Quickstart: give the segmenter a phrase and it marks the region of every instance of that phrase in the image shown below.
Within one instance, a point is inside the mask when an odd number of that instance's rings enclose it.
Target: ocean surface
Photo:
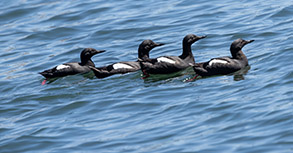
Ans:
[[[185,153],[189,152],[206,153],[293,153],[293,0],[242,0],[238,1],[230,0],[196,0],[143,1],[125,0],[120,1],[84,0],[61,1],[53,0],[36,0],[32,1],[22,0],[1,0],[0,5],[0,153],[37,152],[86,152],[117,153],[124,152]],[[120,61],[136,61],[138,45],[145,39],[150,39],[167,45],[153,49],[149,56],[154,57],[165,55],[179,56],[182,52],[182,38],[191,33],[198,35],[207,35],[207,37],[193,44],[192,49],[196,62],[204,62],[214,57],[230,56],[229,48],[231,43],[238,38],[255,41],[242,48],[249,61],[250,67],[236,74],[203,78],[190,82],[184,81],[194,76],[193,69],[188,69],[179,75],[155,76],[142,80],[140,71],[123,75],[116,75],[103,79],[96,79],[92,73],[65,77],[40,85],[44,78],[37,73],[63,63],[78,61],[82,49],[88,47],[107,50],[106,52],[92,57],[97,67]]]

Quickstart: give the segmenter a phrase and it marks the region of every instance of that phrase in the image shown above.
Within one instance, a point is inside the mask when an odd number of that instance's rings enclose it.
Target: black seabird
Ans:
[[[193,56],[191,48],[191,45],[198,40],[205,38],[207,36],[197,36],[193,34],[189,34],[184,37],[182,45],[183,45],[183,51],[182,55],[178,56],[162,56],[157,58],[142,60],[140,60],[141,69],[146,78],[151,74],[168,74],[180,71],[185,69],[191,65],[191,64],[195,64],[194,56]]]
[[[140,65],[138,61],[130,61],[128,62],[120,62],[116,63],[106,66],[102,67],[98,67],[90,66],[90,67],[95,74],[96,77],[99,78],[103,78],[116,74],[123,74],[140,70]],[[162,43],[156,43],[151,40],[145,40],[139,45],[138,52],[138,58],[144,60],[149,58],[149,53],[154,47],[165,45]]]
[[[105,50],[97,50],[93,48],[86,48],[81,52],[80,57],[81,61],[79,64],[78,62],[66,63],[59,65],[51,69],[49,69],[39,73],[40,74],[47,78],[64,77],[62,76],[72,75],[80,73],[86,73],[91,71],[92,70],[88,67],[91,66],[95,66],[94,62],[91,59],[92,56],[99,53],[105,52]]]
[[[194,79],[199,75],[203,77],[207,76],[220,75],[224,75],[232,73],[237,71],[247,66],[248,66],[248,62],[247,58],[242,51],[242,49],[245,45],[250,43],[254,41],[255,40],[244,40],[240,38],[240,39],[235,40],[230,46],[230,50],[232,57],[224,57],[214,58],[207,62],[193,64],[193,68],[197,75],[192,79]]]

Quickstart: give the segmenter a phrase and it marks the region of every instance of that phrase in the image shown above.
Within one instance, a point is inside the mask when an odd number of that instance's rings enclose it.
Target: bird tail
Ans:
[[[109,73],[102,70],[98,68],[91,66],[88,67],[94,72],[94,73],[97,78],[104,78],[109,76],[112,74],[109,74]]]

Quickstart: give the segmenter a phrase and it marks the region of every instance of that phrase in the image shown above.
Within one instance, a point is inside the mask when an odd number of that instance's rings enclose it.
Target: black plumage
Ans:
[[[230,50],[232,57],[222,57],[214,58],[210,60],[207,62],[193,64],[193,68],[197,75],[203,76],[223,75],[224,75],[232,73],[237,71],[247,66],[248,66],[248,60],[244,53],[242,52],[242,48],[247,44],[252,42],[255,40],[249,40],[237,39],[231,44],[230,49]]]
[[[86,73],[91,71],[92,70],[88,67],[91,66],[95,66],[94,62],[91,59],[91,57],[99,53],[101,53],[105,51],[106,50],[97,50],[93,48],[86,48],[81,52],[80,56],[81,62],[79,62],[65,63],[57,66],[51,69],[49,69],[39,73],[40,74],[47,78],[64,77],[62,76],[72,75],[80,73]]]
[[[197,36],[193,34],[189,34],[184,37],[182,45],[183,45],[183,50],[182,55],[178,56],[163,56],[156,58],[151,59],[149,58],[140,60],[141,69],[144,74],[144,75],[149,76],[149,74],[167,74],[177,72],[185,69],[189,67],[190,67],[191,64],[195,64],[194,56],[193,56],[191,48],[191,45],[198,40],[205,38],[207,36]]]
[[[94,72],[96,77],[99,78],[103,78],[116,74],[123,74],[140,70],[140,65],[138,61],[128,61],[124,62],[119,62],[102,67],[98,67],[90,66],[90,67],[93,71]],[[151,40],[145,40],[139,45],[138,52],[138,58],[141,59],[148,59],[149,57],[149,53],[154,47],[165,45],[161,43],[156,43]]]

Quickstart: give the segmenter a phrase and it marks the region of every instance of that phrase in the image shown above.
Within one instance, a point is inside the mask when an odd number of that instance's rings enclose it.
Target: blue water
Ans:
[[[293,153],[293,17],[293,0],[264,0],[250,1],[246,0],[236,1],[228,0],[218,1],[214,0],[210,1],[199,0],[139,1],[128,0],[120,1],[79,0],[67,1],[29,1],[21,0],[11,1],[0,1],[0,113],[0,152],[134,152],[216,152],[258,153],[262,152]],[[194,76],[192,70],[187,70],[184,75],[153,78],[141,80],[141,72],[113,76],[103,79],[97,79],[91,74],[64,77],[42,86],[43,77],[37,73],[65,62],[79,61],[79,54],[83,48],[89,47],[108,50],[106,52],[92,57],[97,67],[120,61],[136,61],[138,46],[145,38],[167,44],[153,50],[149,56],[154,57],[165,55],[180,55],[182,51],[182,38],[189,33],[208,36],[193,44],[192,48],[196,62],[204,62],[214,57],[230,55],[229,46],[236,38],[255,39],[253,43],[245,46],[243,50],[249,60],[250,68],[241,74],[211,77],[189,82],[183,81]]]

